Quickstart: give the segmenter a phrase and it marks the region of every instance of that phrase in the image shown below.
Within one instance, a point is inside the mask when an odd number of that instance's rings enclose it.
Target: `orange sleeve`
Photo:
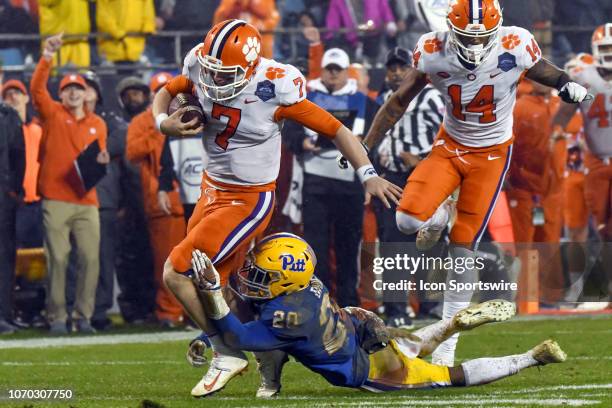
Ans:
[[[333,139],[342,125],[342,123],[329,113],[317,105],[306,99],[292,105],[279,107],[275,113],[274,118],[277,122],[284,119],[291,119],[309,128],[314,131],[327,137]]]
[[[320,42],[315,44],[311,44],[309,47],[308,72],[308,80],[312,79],[319,78],[321,74],[321,64],[324,51],[324,45]]]
[[[52,98],[47,88],[47,84],[52,65],[52,62],[41,57],[32,77],[30,88],[33,104],[43,121],[47,118],[52,116],[53,114],[56,102]]]
[[[168,82],[165,86],[165,88],[171,95],[173,97],[180,93],[192,93],[194,85],[193,82],[183,75],[178,75]]]
[[[155,142],[147,130],[143,119],[145,114],[152,115],[149,109],[132,119],[132,121],[128,127],[126,141],[126,158],[131,162],[136,163],[147,158],[150,153],[154,151],[155,147]]]

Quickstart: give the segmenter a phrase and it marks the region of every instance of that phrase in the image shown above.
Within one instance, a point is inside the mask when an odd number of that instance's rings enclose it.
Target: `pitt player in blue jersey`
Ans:
[[[243,324],[232,313],[223,297],[218,274],[206,255],[198,250],[193,252],[192,264],[194,282],[208,315],[226,342],[237,349],[251,351],[274,351],[282,363],[275,365],[277,372],[267,377],[275,379],[272,384],[262,384],[268,393],[258,392],[258,396],[271,396],[280,392],[280,371],[288,353],[311,370],[321,375],[332,385],[379,391],[451,386],[467,386],[487,383],[514,374],[527,367],[565,361],[566,355],[552,339],[544,341],[526,353],[504,357],[475,359],[454,367],[437,366],[420,359],[433,351],[440,342],[457,332],[470,329],[489,322],[507,320],[516,312],[512,303],[501,300],[490,301],[464,309],[451,319],[441,321],[411,333],[404,330],[389,328],[375,314],[356,307],[339,308],[330,298],[327,288],[315,277],[316,257],[311,247],[300,237],[285,232],[266,237],[249,252],[245,267],[238,272],[240,294],[253,302],[260,318]],[[196,339],[190,346],[188,360],[202,360],[203,352],[202,343]],[[198,395],[197,384],[191,394]]]

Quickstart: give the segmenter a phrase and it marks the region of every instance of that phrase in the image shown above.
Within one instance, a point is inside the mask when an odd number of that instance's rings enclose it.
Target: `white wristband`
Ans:
[[[358,176],[362,184],[369,179],[378,176],[377,172],[371,164],[367,164],[367,165],[362,166],[356,170]]]
[[[168,118],[170,116],[166,113],[159,113],[155,118],[156,128],[161,131],[161,124],[164,120]]]

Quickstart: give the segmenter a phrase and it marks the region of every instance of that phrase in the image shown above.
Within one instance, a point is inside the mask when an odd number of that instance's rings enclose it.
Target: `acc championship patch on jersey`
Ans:
[[[275,90],[275,86],[270,80],[265,80],[258,83],[256,90],[254,93],[255,95],[265,102],[275,97],[276,95]]]
[[[516,58],[514,55],[508,52],[506,52],[498,56],[498,68],[505,72],[507,72],[516,67],[517,67]]]

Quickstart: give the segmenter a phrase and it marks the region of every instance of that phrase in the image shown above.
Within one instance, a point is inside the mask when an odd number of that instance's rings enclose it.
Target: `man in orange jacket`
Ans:
[[[13,79],[5,82],[2,87],[2,98],[5,103],[17,111],[22,122],[26,156],[26,166],[23,184],[24,191],[23,204],[17,208],[17,247],[24,248],[30,248],[41,247],[43,242],[43,235],[41,199],[37,191],[37,179],[40,165],[38,161],[39,149],[42,132],[40,125],[28,119],[27,112],[27,105],[30,100],[26,86],[19,80]]]
[[[563,220],[562,204],[563,200],[563,175],[565,166],[566,150],[565,140],[551,140],[552,130],[550,122],[558,106],[558,99],[551,96],[551,88],[532,82],[527,82],[527,89],[517,101],[514,111],[514,120],[515,148],[509,174],[507,192],[515,239],[520,248],[535,241],[548,244],[538,246],[540,269],[540,294],[544,302],[550,303],[558,300],[561,295],[564,284],[558,246]]]
[[[47,316],[52,334],[67,334],[67,317],[65,291],[66,281],[66,270],[71,249],[70,236],[74,236],[81,270],[77,274],[77,290],[73,314],[73,321],[77,330],[86,333],[95,332],[90,323],[93,311],[99,272],[99,254],[100,232],[97,195],[94,188],[86,191],[73,164],[78,155],[92,143],[98,143],[100,151],[96,159],[98,163],[107,164],[110,160],[106,147],[107,128],[105,122],[98,116],[86,109],[84,104],[85,80],[78,74],[68,74],[60,81],[59,92],[61,102],[54,101],[46,88],[52,65],[53,57],[62,45],[62,34],[46,39],[42,56],[33,75],[30,89],[33,101],[42,121],[43,132],[39,155],[40,166],[38,183],[39,193],[43,198],[43,219],[45,230],[45,254],[47,258],[49,286],[47,304]]]
[[[133,118],[128,128],[126,147],[126,157],[132,162],[140,166],[141,181],[144,205],[146,215],[154,261],[154,277],[157,287],[155,316],[163,326],[173,327],[181,323],[183,313],[181,305],[163,283],[162,279],[163,267],[166,259],[172,250],[184,238],[186,226],[177,183],[174,183],[174,190],[166,193],[169,203],[162,208],[158,203],[159,177],[161,168],[160,160],[165,140],[165,136],[156,129],[155,121],[150,107]],[[151,81],[151,93],[155,93],[171,79],[170,74],[160,73],[153,77]],[[166,78],[162,82],[159,78]]]

